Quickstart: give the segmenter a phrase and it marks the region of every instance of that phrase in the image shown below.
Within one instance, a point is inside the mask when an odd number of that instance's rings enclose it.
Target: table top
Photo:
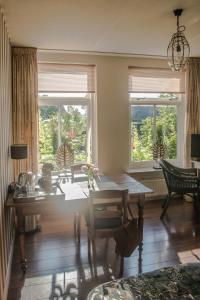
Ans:
[[[148,194],[153,193],[153,190],[147,187],[146,186],[130,176],[124,173],[120,174],[116,174],[108,176],[121,187],[120,188],[128,189],[129,191],[129,195],[132,196],[137,196],[143,194]]]
[[[70,201],[87,199],[89,192],[88,188],[87,181],[71,183],[71,181],[67,181],[67,182],[63,184],[61,182],[61,188],[64,194],[56,192],[55,194],[51,193],[51,194],[42,193],[34,195],[34,193],[28,197],[23,197],[18,200],[20,201],[13,201],[13,196],[8,197],[6,204],[8,206],[20,206],[24,205],[28,202],[31,203],[36,202],[38,203],[46,201],[50,201],[54,199],[59,199],[63,201]],[[154,192],[152,190],[142,184],[126,174],[118,174],[116,175],[108,175],[110,176],[104,175],[96,176],[94,182],[94,189],[98,191],[99,190],[114,190],[129,189],[129,196],[134,196],[143,195]]]

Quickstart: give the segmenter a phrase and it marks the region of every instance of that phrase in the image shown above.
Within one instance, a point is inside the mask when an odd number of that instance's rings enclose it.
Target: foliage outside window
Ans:
[[[176,159],[177,155],[177,109],[176,96],[174,95],[158,94],[160,95],[150,94],[143,94],[143,98],[134,98],[134,97],[130,99],[131,121],[131,161],[149,161],[157,158],[158,154],[157,155],[158,149],[166,159]]]
[[[87,139],[88,117],[87,119],[88,110],[87,105],[52,105],[50,106],[40,106],[39,136],[39,144],[40,164],[47,162],[55,163],[55,156],[58,148],[61,144],[66,143],[70,145],[74,153],[74,162],[83,162],[87,161]]]

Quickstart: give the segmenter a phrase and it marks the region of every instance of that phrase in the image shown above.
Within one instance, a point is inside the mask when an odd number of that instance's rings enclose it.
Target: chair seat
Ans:
[[[97,210],[99,211],[95,211],[95,217],[94,221],[95,221],[94,225],[95,229],[113,229],[122,226],[122,218],[120,212],[116,211],[106,210]],[[91,225],[90,224],[89,216],[87,213],[85,216],[87,226]]]

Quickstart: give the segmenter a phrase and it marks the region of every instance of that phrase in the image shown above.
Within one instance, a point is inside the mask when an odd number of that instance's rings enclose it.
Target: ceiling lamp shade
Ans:
[[[173,34],[168,46],[167,50],[167,54],[168,62],[169,65],[173,71],[183,71],[189,57],[190,51],[190,47],[188,42],[184,34],[185,28],[185,26],[180,26],[179,23],[179,17],[181,16],[183,9],[176,9],[175,11],[174,9],[174,14],[177,18],[177,32]]]

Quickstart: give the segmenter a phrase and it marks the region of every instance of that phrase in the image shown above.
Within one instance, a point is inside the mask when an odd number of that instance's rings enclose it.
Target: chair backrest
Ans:
[[[84,166],[88,166],[88,164],[86,163],[82,163],[78,164],[72,164],[71,167],[71,179],[72,183],[75,182],[82,181],[86,181],[87,179],[87,175],[82,171],[82,167]],[[76,176],[77,175],[79,176]]]
[[[125,224],[127,221],[127,208],[128,194],[128,190],[112,190],[94,191],[90,190],[89,195],[89,200],[88,198],[89,203],[89,207],[90,223],[93,227],[94,223],[95,213],[95,208],[100,206],[103,207],[109,208],[108,207],[116,208],[120,214],[122,219],[122,224]],[[109,217],[109,210],[107,216]]]
[[[198,192],[199,188],[199,180],[196,174],[196,169],[186,169],[177,167],[171,164],[165,160],[160,160],[160,165],[162,168],[163,172],[169,192],[174,192],[179,194],[190,193],[194,193]]]
[[[171,177],[174,173],[174,169],[173,165],[170,164],[170,163],[163,159],[159,160],[159,163],[163,171],[163,173],[168,189],[170,188]]]
[[[162,168],[163,169],[167,171],[169,171],[173,172],[175,168],[175,166],[174,166],[170,163],[167,161],[163,159],[161,159],[160,158],[159,163]]]

